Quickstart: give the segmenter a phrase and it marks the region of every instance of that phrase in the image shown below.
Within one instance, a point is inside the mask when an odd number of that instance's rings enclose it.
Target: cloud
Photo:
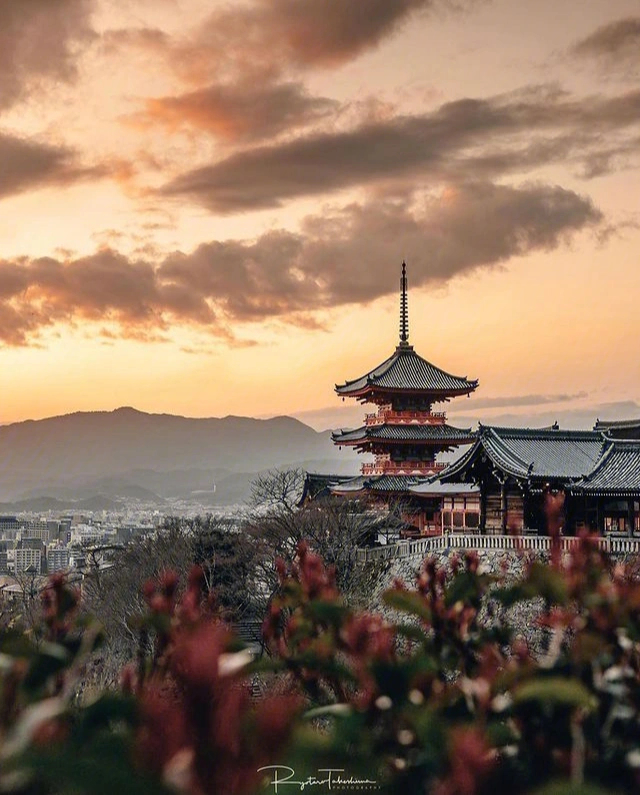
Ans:
[[[389,269],[397,267],[398,239],[410,264],[412,286],[446,282],[455,276],[499,264],[533,251],[554,249],[576,232],[599,225],[603,216],[589,200],[561,187],[529,184],[516,188],[485,183],[461,186],[438,197],[416,194],[352,205],[304,219],[298,232],[278,230],[265,233],[254,241],[215,241],[201,245],[189,253],[176,252],[158,260],[129,258],[109,248],[83,258],[0,260],[0,339],[9,344],[29,344],[49,325],[87,320],[114,324],[124,337],[168,330],[172,324],[189,325],[230,341],[229,324],[277,319],[305,327],[318,322],[313,313],[340,305],[370,301],[394,289]]]
[[[53,185],[62,186],[69,185],[83,179],[96,178],[107,175],[112,169],[108,164],[94,167],[85,167],[79,164],[76,153],[69,148],[53,146],[43,143],[6,134],[0,133],[0,199],[32,189]]]
[[[74,323],[78,320],[112,322],[120,326],[124,335],[140,337],[141,332],[163,330],[167,327],[166,317],[188,318],[197,323],[209,323],[215,320],[214,314],[201,297],[183,285],[160,283],[152,263],[130,259],[110,249],[104,249],[91,256],[63,261],[55,258],[22,259],[0,262],[0,338],[10,345],[26,344],[32,334],[56,323]]]
[[[626,67],[631,66],[640,66],[640,17],[628,17],[604,25],[595,30],[592,34],[576,43],[571,49],[571,53],[577,56],[595,58],[603,61],[612,66]]]
[[[480,0],[354,0],[251,0],[243,4],[221,4],[187,35],[173,36],[158,28],[146,27],[107,30],[102,36],[102,50],[108,54],[128,48],[158,55],[182,79],[201,88],[211,84],[213,74],[221,85],[250,80],[279,82],[283,75],[297,79],[301,71],[312,69],[331,69],[341,66],[377,46],[417,15],[443,9],[461,11],[476,5]]]
[[[417,13],[428,11],[434,7],[453,7],[448,0],[349,0],[256,0],[243,6],[234,5],[217,9],[197,28],[189,39],[165,43],[165,49],[176,70],[185,78],[202,83],[203,76],[215,73],[227,79],[250,75],[279,74],[286,71],[314,68],[331,68],[340,66],[379,44]],[[158,37],[148,34],[150,47],[158,48]]]
[[[461,9],[475,4],[477,0],[340,0],[255,0],[246,4],[220,7],[215,10],[187,36],[173,37],[156,28],[114,29],[102,35],[103,52],[110,53],[126,48],[141,51],[159,58],[185,82],[196,87],[195,91],[147,100],[144,109],[132,118],[146,124],[159,123],[174,130],[189,126],[206,131],[227,141],[255,141],[271,137],[307,124],[337,109],[339,104],[323,97],[311,97],[299,83],[301,71],[336,68],[378,45],[414,16],[438,8]]]
[[[174,130],[189,127],[202,129],[220,138],[235,142],[250,141],[273,137],[284,131],[290,131],[318,120],[336,110],[338,102],[322,97],[312,97],[299,82],[266,83],[242,81],[234,84],[215,84],[190,93],[147,100],[145,112],[136,115],[133,119],[146,124],[162,124]]]
[[[452,405],[448,410],[452,413],[459,411],[465,411],[490,408],[533,406],[571,402],[575,400],[583,399],[588,397],[588,393],[584,391],[574,393],[550,394],[533,394],[521,396],[498,396],[494,397],[478,398],[471,396],[470,400],[466,402],[464,409]]]
[[[221,214],[276,207],[291,199],[392,180],[455,182],[477,178],[495,179],[508,174],[524,173],[549,163],[569,163],[585,177],[602,173],[640,152],[640,89],[612,97],[596,96],[578,100],[552,86],[540,86],[486,99],[464,99],[447,103],[431,113],[366,122],[352,130],[309,134],[274,145],[257,146],[234,153],[220,161],[182,173],[160,189],[163,196],[187,198]]]
[[[75,77],[78,50],[92,38],[90,24],[91,0],[4,0],[0,4],[0,109],[7,108],[25,97],[43,79],[70,81]]]

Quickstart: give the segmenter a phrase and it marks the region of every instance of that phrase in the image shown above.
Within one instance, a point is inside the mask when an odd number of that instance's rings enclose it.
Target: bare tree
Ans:
[[[301,469],[295,468],[293,469],[273,469],[257,477],[251,484],[251,502],[255,508],[265,508],[269,510],[275,510],[291,515],[296,512],[303,491],[305,479],[305,472]]]
[[[46,586],[47,578],[36,572],[34,568],[12,573],[8,579],[8,587],[3,591],[1,607],[2,615],[2,622],[18,628],[32,635],[33,639],[37,642],[38,638],[35,633],[41,622],[42,610],[42,590]]]
[[[258,551],[256,564],[260,571],[260,579],[271,594],[277,588],[277,578],[273,563],[277,556],[288,562],[293,560],[298,542],[305,540],[327,563],[335,566],[337,583],[346,598],[353,602],[364,603],[387,563],[361,565],[357,558],[357,548],[371,542],[378,529],[398,522],[390,515],[372,511],[359,502],[336,497],[328,497],[316,500],[303,507],[298,507],[304,481],[303,470],[273,470],[258,478],[253,487],[254,503],[259,507],[244,525],[245,532],[253,539]]]
[[[251,557],[254,553],[254,544],[243,543],[243,537],[219,517],[207,516],[192,519],[170,518],[154,533],[134,539],[121,550],[114,550],[112,566],[105,570],[94,568],[88,570],[83,585],[83,606],[104,625],[106,641],[100,656],[101,662],[94,674],[102,686],[107,686],[115,681],[122,667],[136,652],[140,639],[136,618],[146,612],[142,590],[145,582],[158,578],[165,571],[174,570],[185,584],[189,570],[196,563],[203,567],[207,588],[215,592],[222,617],[230,621],[243,619],[252,612],[255,592]]]

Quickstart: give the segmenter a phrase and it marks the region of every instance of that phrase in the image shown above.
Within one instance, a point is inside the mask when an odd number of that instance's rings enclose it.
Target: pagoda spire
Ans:
[[[407,282],[406,269],[406,264],[403,260],[402,267],[402,273],[400,283],[401,288],[400,307],[400,334],[399,339],[400,347],[404,348],[409,346],[409,333],[408,310]]]

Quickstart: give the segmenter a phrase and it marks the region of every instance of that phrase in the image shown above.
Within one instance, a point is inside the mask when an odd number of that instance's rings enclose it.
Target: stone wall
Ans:
[[[513,628],[516,634],[525,639],[534,653],[538,655],[544,653],[548,644],[548,631],[538,626],[537,621],[543,606],[541,598],[517,604],[507,609],[500,609],[500,618]],[[548,552],[542,551],[524,553],[516,550],[477,550],[481,571],[498,575],[503,573],[505,584],[512,582],[524,573],[526,563],[533,558],[548,562]],[[422,553],[389,560],[383,575],[379,578],[377,586],[371,596],[370,609],[381,612],[391,618],[399,619],[382,603],[382,593],[393,585],[394,580],[399,579],[409,588],[413,587],[424,558]],[[456,550],[452,548],[429,553],[443,566],[448,566]],[[629,562],[633,559],[638,560],[638,555],[622,553],[610,555],[621,562]],[[461,550],[457,553],[464,559],[465,550]]]

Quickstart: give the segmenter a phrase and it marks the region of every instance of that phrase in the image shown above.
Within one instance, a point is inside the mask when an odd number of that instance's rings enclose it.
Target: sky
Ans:
[[[480,380],[475,395],[447,405],[452,421],[542,425],[555,419],[578,428],[600,419],[640,416],[640,323],[640,2],[634,0],[155,0],[0,0],[0,423],[131,405],[143,411],[198,416],[291,414],[319,429],[356,424],[364,409],[339,403],[333,385],[359,376],[391,355],[397,343],[399,267],[406,259],[409,284],[410,341],[421,355],[448,372]]]

